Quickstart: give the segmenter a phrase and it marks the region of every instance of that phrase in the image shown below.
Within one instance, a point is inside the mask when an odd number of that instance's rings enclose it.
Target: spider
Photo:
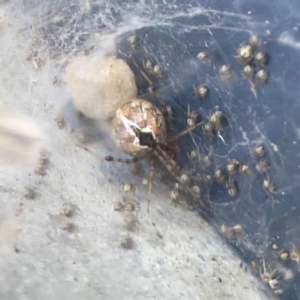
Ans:
[[[124,104],[120,105],[116,112],[112,122],[112,138],[121,150],[132,157],[131,159],[116,158],[111,156],[105,156],[104,159],[111,162],[117,162],[129,164],[135,163],[146,158],[150,158],[150,166],[148,176],[148,202],[150,198],[152,187],[152,181],[154,170],[153,164],[156,157],[162,165],[164,165],[167,170],[172,176],[192,198],[198,201],[203,209],[208,210],[207,206],[200,200],[200,192],[197,192],[199,188],[190,185],[193,178],[189,173],[179,167],[175,160],[180,151],[178,144],[176,143],[178,138],[190,132],[199,126],[204,124],[204,121],[197,122],[196,120],[185,130],[175,135],[173,134],[172,113],[170,107],[166,105],[163,99],[151,80],[146,73],[147,67],[144,72],[133,59],[133,64],[142,75],[149,85],[149,88],[161,104],[161,110],[149,101],[141,98],[133,99]],[[98,154],[94,153],[88,149],[79,145],[82,148],[98,156]],[[148,203],[148,211],[149,209],[149,202]]]
[[[179,153],[179,148],[175,141],[180,137],[193,130],[197,127],[203,124],[203,122],[199,122],[176,135],[170,137],[168,130],[168,122],[171,122],[165,116],[167,113],[166,106],[163,105],[164,114],[153,104],[149,101],[140,98],[134,99],[120,106],[116,112],[112,124],[113,129],[112,134],[113,139],[121,150],[132,157],[131,159],[116,158],[111,156],[105,156],[104,159],[110,162],[119,162],[129,164],[134,163],[146,158],[150,158],[150,168],[148,176],[149,192],[149,200],[152,187],[153,168],[153,164],[155,157],[159,160],[178,183],[195,199],[200,200],[199,195],[190,184],[193,178],[190,174],[179,167],[175,160]],[[207,210],[207,208],[201,201],[200,205]],[[95,154],[90,150],[78,145],[87,151]]]

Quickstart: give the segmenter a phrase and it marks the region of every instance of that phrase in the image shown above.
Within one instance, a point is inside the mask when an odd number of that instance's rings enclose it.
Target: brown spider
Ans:
[[[147,100],[141,99],[134,99],[118,107],[112,123],[113,128],[112,135],[113,139],[121,150],[133,158],[127,159],[115,158],[111,156],[105,156],[104,159],[111,162],[119,162],[128,164],[135,163],[142,159],[149,157],[151,162],[150,166],[148,182],[149,186],[149,200],[152,186],[153,168],[153,160],[156,156],[178,183],[195,199],[199,199],[199,193],[195,192],[194,187],[189,186],[192,178],[188,173],[180,168],[174,159],[179,153],[179,148],[175,142],[181,136],[191,131],[197,127],[203,124],[203,122],[199,122],[178,134],[168,139],[168,121],[164,116],[167,112],[162,113],[157,107]],[[207,208],[202,202],[203,208]],[[86,148],[83,149],[92,152]],[[162,109],[166,109],[165,105]]]

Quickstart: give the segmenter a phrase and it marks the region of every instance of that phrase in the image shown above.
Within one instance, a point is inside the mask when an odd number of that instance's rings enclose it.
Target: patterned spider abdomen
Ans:
[[[142,155],[145,154],[153,148],[156,143],[162,144],[166,144],[166,123],[161,111],[149,101],[142,99],[134,99],[129,102],[124,104],[117,109],[113,122],[113,137],[118,146],[126,153],[132,156]]]

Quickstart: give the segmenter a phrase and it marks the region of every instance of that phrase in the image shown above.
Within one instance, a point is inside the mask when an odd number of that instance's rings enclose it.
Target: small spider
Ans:
[[[278,259],[283,262],[285,262],[290,258],[290,254],[289,251],[285,250],[283,250],[279,252],[278,255]]]
[[[71,218],[75,216],[80,210],[77,206],[78,205],[73,204],[69,202],[68,203],[64,203],[63,208],[63,212],[66,217]]]
[[[157,79],[165,79],[166,75],[165,73],[158,64],[153,64],[148,58],[143,64],[144,69],[149,72],[149,73],[154,75]],[[151,82],[149,89],[150,91],[154,89],[154,87]],[[147,77],[147,81],[151,81],[143,71],[142,75]],[[138,69],[140,68],[135,64]]]
[[[65,128],[66,126],[66,122],[63,117],[64,116],[58,115],[55,119],[55,120],[57,124],[59,129],[61,130]]]
[[[216,131],[212,123],[211,122],[207,122],[204,127],[205,134],[210,138],[214,138],[216,135]]]
[[[201,166],[203,169],[207,169],[211,167],[213,162],[211,157],[207,155],[201,155],[200,157],[200,161],[199,161]]]
[[[136,244],[132,237],[128,236],[126,237],[122,240],[120,244],[121,248],[125,249],[126,250],[131,250],[135,248],[136,246]]]
[[[244,65],[243,72],[243,76],[244,78],[249,80],[252,79],[253,75],[254,75],[254,71],[252,66],[250,65],[246,65],[245,67]]]
[[[268,193],[272,194],[276,193],[276,186],[268,179],[264,179],[263,182],[263,187],[266,191]]]
[[[258,159],[264,157],[265,153],[265,147],[262,145],[258,145],[253,148],[253,152],[254,156]]]
[[[241,165],[240,170],[243,174],[250,175],[252,173],[250,167],[247,165]]]
[[[194,86],[194,92],[196,97],[199,98],[203,99],[207,97],[208,96],[208,92],[209,92],[207,87],[205,85],[201,85],[195,88]]]
[[[293,244],[291,244],[290,256],[291,260],[295,262],[297,265],[298,266],[298,270],[300,270],[300,253],[297,247]]]
[[[256,74],[256,77],[259,82],[263,84],[267,84],[268,80],[269,80],[268,75],[268,73],[264,70],[263,69],[259,70]]]
[[[229,240],[234,240],[240,238],[243,234],[243,229],[241,225],[239,224],[234,225],[233,227],[229,227],[224,224],[220,227],[220,230],[224,237],[228,239]]]
[[[252,65],[248,64],[244,66],[242,74],[243,78],[247,80],[250,86],[250,90],[252,91],[255,96],[256,97],[257,97],[256,92],[256,90],[253,82],[252,81],[254,74],[254,69]]]
[[[249,45],[243,45],[238,49],[237,54],[237,56],[236,57],[239,62],[239,63],[244,64],[248,63],[252,58],[253,56],[253,50],[251,46]]]
[[[264,258],[262,258],[263,265],[263,269],[262,271],[260,267],[258,267],[260,275],[261,278],[264,283],[269,284],[270,288],[273,290],[274,294],[275,294],[279,295],[283,293],[283,291],[279,284],[281,282],[279,282],[281,278],[280,277],[278,274],[278,270],[275,268],[271,273],[267,272]]]
[[[131,47],[133,50],[137,50],[140,46],[140,41],[138,37],[133,35],[128,38],[128,42]]]
[[[262,43],[262,40],[256,35],[251,35],[249,40],[251,45],[256,47],[260,47]]]
[[[179,194],[180,188],[178,184],[179,183],[175,183],[175,184],[170,194],[170,197],[171,201],[175,203],[178,202],[180,196]]]
[[[191,187],[191,189],[197,196],[197,198],[200,198],[201,194],[201,190],[200,190],[199,186],[195,185]]]
[[[266,54],[260,51],[258,53],[257,51],[254,55],[254,62],[258,65],[262,66],[263,67],[265,66],[267,62],[267,58]]]
[[[157,63],[156,66],[155,64],[152,71],[155,76],[160,79],[162,79],[166,76],[165,75],[161,68]]]
[[[220,110],[216,110],[210,117],[209,121],[214,127],[216,131],[219,131],[226,123],[226,119],[224,115]]]
[[[64,224],[61,228],[61,229],[70,233],[71,234],[78,232],[79,230],[76,224],[67,222],[67,223]]]
[[[194,162],[199,162],[199,156],[200,156],[198,152],[199,151],[194,150],[193,149],[189,155],[190,159]]]
[[[223,65],[219,68],[219,72],[222,80],[225,81],[230,81],[228,80],[232,79],[233,75],[232,71],[228,65]]]
[[[228,181],[226,182],[225,186],[227,190],[229,195],[232,197],[236,197],[238,193],[238,187],[237,182],[233,179],[235,178],[229,177]]]
[[[270,168],[270,163],[264,158],[261,159],[257,162],[255,166],[256,170],[260,173],[266,173]]]
[[[154,66],[152,62],[148,59],[148,60],[145,61],[144,65],[145,69],[149,71],[149,72],[153,72],[153,70]]]
[[[37,198],[36,197],[38,196],[38,194],[34,189],[29,187],[25,187],[23,194],[24,198],[27,199],[33,200]]]
[[[126,229],[130,231],[134,231],[136,229],[139,222],[138,223],[138,218],[131,212],[130,212],[126,214],[124,218],[125,224]]]
[[[136,207],[135,203],[133,203],[132,201],[128,201],[124,202],[126,203],[122,202],[119,201],[114,204],[114,211],[125,212],[131,212],[135,211]]]
[[[195,181],[199,182],[199,184],[205,186],[209,186],[211,184],[212,180],[211,176],[207,174],[200,174],[198,175],[193,177]]]
[[[227,169],[228,174],[230,175],[234,175],[239,168],[240,164],[239,163],[236,159],[232,159],[234,160],[229,161],[226,167]]]
[[[124,211],[126,211],[130,212],[135,211],[135,207],[136,208],[134,203],[132,202],[126,202],[124,205]]]
[[[38,165],[34,170],[35,173],[43,177],[47,175],[47,171],[51,165],[51,163],[49,159],[47,158],[41,158],[39,159],[39,163]]]
[[[196,122],[197,124],[197,120],[198,114],[194,111],[190,111],[190,108],[188,104],[187,120],[187,124],[189,127],[194,126],[195,126]]]
[[[226,177],[226,175],[222,172],[223,171],[219,169],[215,171],[214,177],[217,182],[221,184],[225,183]]]
[[[226,119],[224,115],[220,110],[216,110],[210,117],[208,122],[205,124],[204,129],[204,130],[206,134],[209,138],[214,138],[218,133],[219,135],[219,131],[225,124],[226,126]]]
[[[201,61],[205,63],[210,64],[212,59],[212,56],[205,52],[200,52],[199,54],[198,52],[197,58]]]
[[[132,184],[125,184],[123,188],[124,193],[133,193],[135,190],[135,186]]]

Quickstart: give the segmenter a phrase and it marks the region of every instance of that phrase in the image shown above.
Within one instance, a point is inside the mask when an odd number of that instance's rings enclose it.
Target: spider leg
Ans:
[[[101,158],[99,159],[105,160],[111,162],[117,162],[129,164],[133,164],[143,159],[145,158],[142,156],[138,157],[134,157],[130,159],[116,158],[115,158],[111,156],[103,156],[81,145],[77,144],[75,145],[81,148],[95,156]]]
[[[157,144],[157,149],[162,153],[160,154],[156,149],[156,153],[155,154],[163,159],[163,161],[162,161],[166,167],[168,171],[172,172],[175,174],[179,174],[181,170],[181,169],[177,164],[175,160],[171,157],[158,145]]]
[[[171,140],[176,140],[180,137],[192,131],[199,126],[203,125],[205,122],[203,121],[201,121],[192,126],[182,131],[173,137],[174,138],[170,140],[173,141]]]
[[[178,182],[182,185],[184,189],[188,191],[193,198],[199,200],[201,205],[203,209],[208,210],[208,207],[199,199],[199,195],[188,186],[183,183],[181,179],[177,174],[179,174],[184,171],[177,165],[177,164],[175,160],[174,160],[170,157],[168,155],[162,148],[157,145],[157,149],[153,149],[153,153],[157,156],[159,160],[176,180]],[[160,155],[159,151],[160,152],[162,153]]]
[[[76,144],[76,146],[88,152],[97,157],[101,159],[105,159],[103,155],[102,157],[102,155],[91,150],[86,147],[83,146],[79,144]]]
[[[150,166],[148,176],[148,214],[150,210],[150,203],[152,187],[152,183],[154,171],[154,158],[153,156],[150,160]]]
[[[129,159],[117,158],[110,156],[106,156],[103,158],[107,161],[112,162],[118,162],[128,164],[133,164],[139,161],[144,158],[136,157]]]
[[[162,107],[162,111],[165,121],[166,119],[167,125],[171,128],[172,128],[171,119],[167,106],[164,101],[160,93],[157,89],[152,81],[149,77],[139,66],[136,61],[133,60],[133,63],[135,66],[140,72],[144,78],[148,83],[151,89],[160,103]]]

